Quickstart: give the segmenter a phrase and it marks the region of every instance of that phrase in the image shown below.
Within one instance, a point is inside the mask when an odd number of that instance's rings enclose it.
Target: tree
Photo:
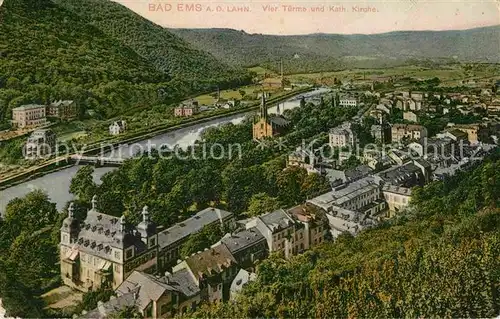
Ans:
[[[97,308],[99,301],[104,302],[108,302],[111,297],[115,295],[114,291],[110,288],[106,286],[102,286],[96,290],[90,290],[84,294],[82,300],[78,305],[76,309],[75,313],[80,313],[84,310],[89,311]]]
[[[272,197],[265,193],[257,193],[252,196],[250,200],[248,209],[247,214],[250,216],[257,216],[263,214],[267,212],[271,212],[279,208],[280,208],[279,202],[276,198]]]
[[[40,190],[36,190],[28,194],[23,198],[16,198],[7,204],[5,215],[5,220],[6,226],[11,226],[11,228],[14,231],[13,236],[17,236],[22,230],[30,233],[43,228],[54,224],[58,217],[58,212],[55,204],[50,202],[47,195]]]
[[[349,158],[342,163],[341,168],[342,170],[346,170],[355,168],[360,165],[361,165],[361,163],[357,157],[353,155],[352,154]]]
[[[307,175],[307,171],[303,168],[293,166],[287,168],[278,174],[277,179],[278,192],[280,200],[285,206],[291,206],[297,204],[303,200],[302,187],[303,184]]]
[[[302,193],[303,197],[309,199],[324,193],[328,192],[331,188],[331,187],[328,181],[325,177],[321,175],[316,173],[312,173],[307,175],[302,185],[301,184]]]
[[[190,236],[186,242],[181,246],[180,253],[181,257],[185,258],[198,251],[202,251],[206,248],[208,248],[222,238],[221,237],[225,234],[225,230],[221,228],[219,224],[215,224],[213,225],[205,226],[201,231]]]
[[[72,179],[70,185],[69,191],[76,196],[80,201],[85,202],[90,202],[93,196],[96,194],[97,186],[95,183],[93,178],[94,168],[93,166],[88,165],[80,168]]]

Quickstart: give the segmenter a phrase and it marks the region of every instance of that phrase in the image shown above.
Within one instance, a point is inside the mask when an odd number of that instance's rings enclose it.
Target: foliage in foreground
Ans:
[[[410,211],[406,215],[372,230],[361,233],[358,237],[343,235],[334,242],[329,243],[286,261],[277,257],[271,257],[258,267],[258,280],[248,286],[236,302],[206,306],[188,316],[245,318],[250,317],[323,317],[328,318],[361,317],[493,317],[500,313],[500,193],[500,162],[495,154],[495,159],[482,164],[472,172],[466,172],[443,182],[436,182],[416,190]]]

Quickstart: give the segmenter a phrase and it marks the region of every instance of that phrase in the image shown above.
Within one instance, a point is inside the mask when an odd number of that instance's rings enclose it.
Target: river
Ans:
[[[17,197],[21,197],[34,190],[40,189],[47,193],[51,201],[56,203],[58,210],[61,210],[65,204],[73,198],[73,195],[69,193],[69,188],[71,180],[78,170],[80,166],[72,166],[17,185],[0,191],[0,213],[2,215],[8,202]],[[206,128],[216,126],[227,123],[237,124],[242,122],[247,115],[255,114],[255,111],[246,113],[234,115],[195,125],[159,135],[148,140],[135,143],[134,145],[140,144],[145,150],[148,142],[152,145],[177,145],[183,148],[187,146],[192,145],[199,139],[201,134]],[[300,106],[300,99],[296,96],[280,104],[280,112],[287,109],[292,109]],[[121,152],[114,151],[112,155],[114,157],[120,156],[124,158],[128,157],[136,151],[130,150],[128,144],[120,147]],[[101,167],[95,169],[94,179],[98,184],[102,176],[106,173],[117,168],[112,167]],[[298,96],[305,96],[308,100],[316,96],[329,92],[329,89],[323,88],[318,89]],[[269,107],[269,113],[276,113],[277,106]]]

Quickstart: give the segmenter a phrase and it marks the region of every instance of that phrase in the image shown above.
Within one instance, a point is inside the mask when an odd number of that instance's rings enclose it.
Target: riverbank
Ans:
[[[82,153],[82,155],[94,155],[102,151],[110,150],[119,146],[134,143],[152,138],[156,136],[171,132],[180,129],[186,128],[207,122],[240,114],[250,112],[259,108],[259,104],[255,103],[246,107],[228,111],[223,113],[192,120],[179,124],[171,126],[163,126],[151,127],[144,131],[129,135],[122,139],[113,141],[105,140],[94,143],[90,148]],[[72,153],[52,159],[43,164],[34,168],[31,168],[24,172],[9,176],[0,181],[0,190],[4,190],[13,186],[18,185],[33,179],[73,166],[68,160]],[[269,105],[279,103],[301,95],[314,90],[314,88],[303,88],[272,99],[268,101]],[[107,148],[100,147],[105,143]]]

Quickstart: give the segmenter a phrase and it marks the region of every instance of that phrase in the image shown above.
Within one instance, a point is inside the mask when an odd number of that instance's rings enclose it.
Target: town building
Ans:
[[[242,230],[241,230],[233,234],[228,234],[222,238],[220,242],[215,245],[221,244],[225,245],[231,253],[238,264],[241,268],[246,269],[253,270],[257,262],[265,259],[268,254],[268,246],[265,238],[259,230],[254,227]]]
[[[353,131],[349,122],[346,122],[341,125],[337,127],[330,129],[329,136],[329,143],[330,147],[335,148],[350,147],[354,147],[357,141],[355,132]]]
[[[195,215],[163,231],[159,232],[158,237],[159,248],[158,259],[158,268],[162,270],[166,269],[176,264],[177,260],[181,259],[180,251],[182,246],[192,234],[194,234],[202,230],[205,226],[217,225],[224,229],[231,230],[236,228],[234,216],[231,212],[215,208],[206,208]]]
[[[384,184],[382,188],[383,195],[387,204],[389,211],[387,217],[392,217],[398,212],[408,206],[411,198],[411,188],[396,186],[389,184]]]
[[[478,144],[480,139],[482,139],[486,137],[488,133],[486,129],[481,125],[481,124],[478,123],[474,124],[455,124],[451,127],[454,129],[457,129],[467,134],[468,138],[468,141],[473,145]]]
[[[200,290],[200,298],[202,301],[215,302],[225,301],[229,300],[230,294],[230,287],[233,280],[236,276],[240,269],[236,261],[228,249],[225,245],[219,245],[193,255],[173,267],[173,273],[183,270],[188,272]]]
[[[306,150],[299,146],[295,151],[289,154],[287,158],[287,167],[294,166],[300,167],[306,169],[310,173],[317,172],[315,166],[321,162],[321,158],[310,151]]]
[[[277,90],[283,88],[283,79],[281,78],[265,78],[261,83],[263,88],[267,90]]]
[[[29,159],[46,158],[51,156],[56,150],[56,136],[54,132],[49,129],[42,129],[33,131],[28,138],[26,143],[24,147],[24,155],[25,159]]]
[[[127,127],[126,121],[122,120],[118,121],[116,121],[112,123],[109,127],[109,134],[114,136],[117,135],[124,133],[126,131]]]
[[[358,101],[356,98],[352,97],[341,97],[339,103],[340,106],[345,107],[354,107],[358,106]]]
[[[122,296],[132,291],[137,294],[135,303],[134,305],[145,318],[169,318],[178,313],[182,313],[196,308],[200,301],[200,291],[192,279],[186,276],[183,278],[182,273],[177,274],[169,274],[163,277],[157,277],[143,272],[135,271],[116,289],[116,293]],[[187,287],[192,287],[193,294],[189,289],[188,295],[184,294]]]
[[[47,123],[46,116],[46,108],[44,105],[32,104],[17,107],[12,109],[12,126],[15,128],[21,128],[19,129],[41,126],[45,125]]]
[[[174,116],[177,117],[190,117],[200,112],[200,108],[198,101],[194,100],[190,100],[190,101],[184,103],[180,105],[174,109]]]
[[[308,201],[307,202],[323,209],[327,212],[333,207],[337,207],[352,211],[356,211],[366,215],[372,216],[376,215],[385,209],[385,203],[380,199],[382,198],[379,186],[378,186],[373,177],[369,176],[353,182],[343,184],[334,188],[333,190]]]
[[[372,168],[366,165],[360,165],[353,168],[343,170],[331,169],[325,169],[325,176],[329,181],[331,186],[334,187],[338,186],[342,184],[355,181],[368,176],[369,174],[373,172]]]
[[[403,119],[410,122],[417,123],[419,119],[417,114],[415,112],[409,111],[407,111],[403,113]]]
[[[290,122],[287,119],[280,115],[269,115],[266,103],[266,99],[262,95],[261,100],[260,112],[258,120],[253,124],[253,139],[257,140],[268,137],[273,137],[285,133],[289,127]]]
[[[430,173],[431,168],[429,163],[422,159],[417,159],[398,166],[392,167],[376,174],[375,178],[378,184],[389,184],[395,186],[410,188],[416,186],[422,186],[429,182],[431,171]]]
[[[46,113],[47,117],[53,117],[58,118],[63,120],[74,119],[77,115],[77,107],[75,102],[71,100],[58,100],[60,101],[55,101],[49,104],[46,109]]]
[[[304,238],[303,242],[305,251],[323,243],[327,237],[328,225],[328,221],[325,215],[315,206],[306,203],[287,210],[287,214],[304,225]],[[295,235],[300,237],[300,232]],[[301,238],[295,238],[296,242]]]
[[[419,140],[423,138],[427,137],[427,130],[424,126],[411,124],[394,124],[391,129],[391,139],[393,143],[396,143],[405,141]]]
[[[468,141],[468,134],[458,129],[451,128],[437,134],[436,133],[436,137],[440,139],[445,138],[450,138],[456,142],[464,141]]]
[[[147,206],[142,210],[142,221],[137,225],[132,225],[126,222],[124,217],[119,218],[97,211],[97,199],[95,195],[92,200],[92,208],[88,211],[86,219],[82,221],[75,218],[73,204],[68,207],[68,217],[64,220],[61,228],[60,257],[61,278],[65,285],[82,291],[95,290],[105,283],[109,283],[114,290],[135,270],[156,271],[157,243],[157,234],[156,225],[150,221]]]
[[[195,310],[200,303],[200,290],[187,271],[180,271],[173,274],[167,273],[164,277],[155,276],[139,271],[134,271],[115,291],[116,296],[112,296],[108,302],[99,302],[97,308],[86,313],[79,318],[106,318],[117,314],[126,307],[133,308],[141,314],[145,318],[169,318],[181,313],[185,313],[189,310]]]
[[[247,222],[246,227],[247,229],[255,227],[265,238],[267,242],[269,252],[277,252],[281,254],[286,258],[296,254],[305,250],[304,237],[305,236],[304,227],[301,223],[294,219],[282,209],[281,209],[256,217]]]
[[[230,291],[230,300],[232,301],[236,300],[237,297],[241,292],[246,285],[251,282],[256,280],[258,278],[257,277],[256,273],[250,272],[244,269],[240,269],[240,270],[236,276],[231,284]]]

